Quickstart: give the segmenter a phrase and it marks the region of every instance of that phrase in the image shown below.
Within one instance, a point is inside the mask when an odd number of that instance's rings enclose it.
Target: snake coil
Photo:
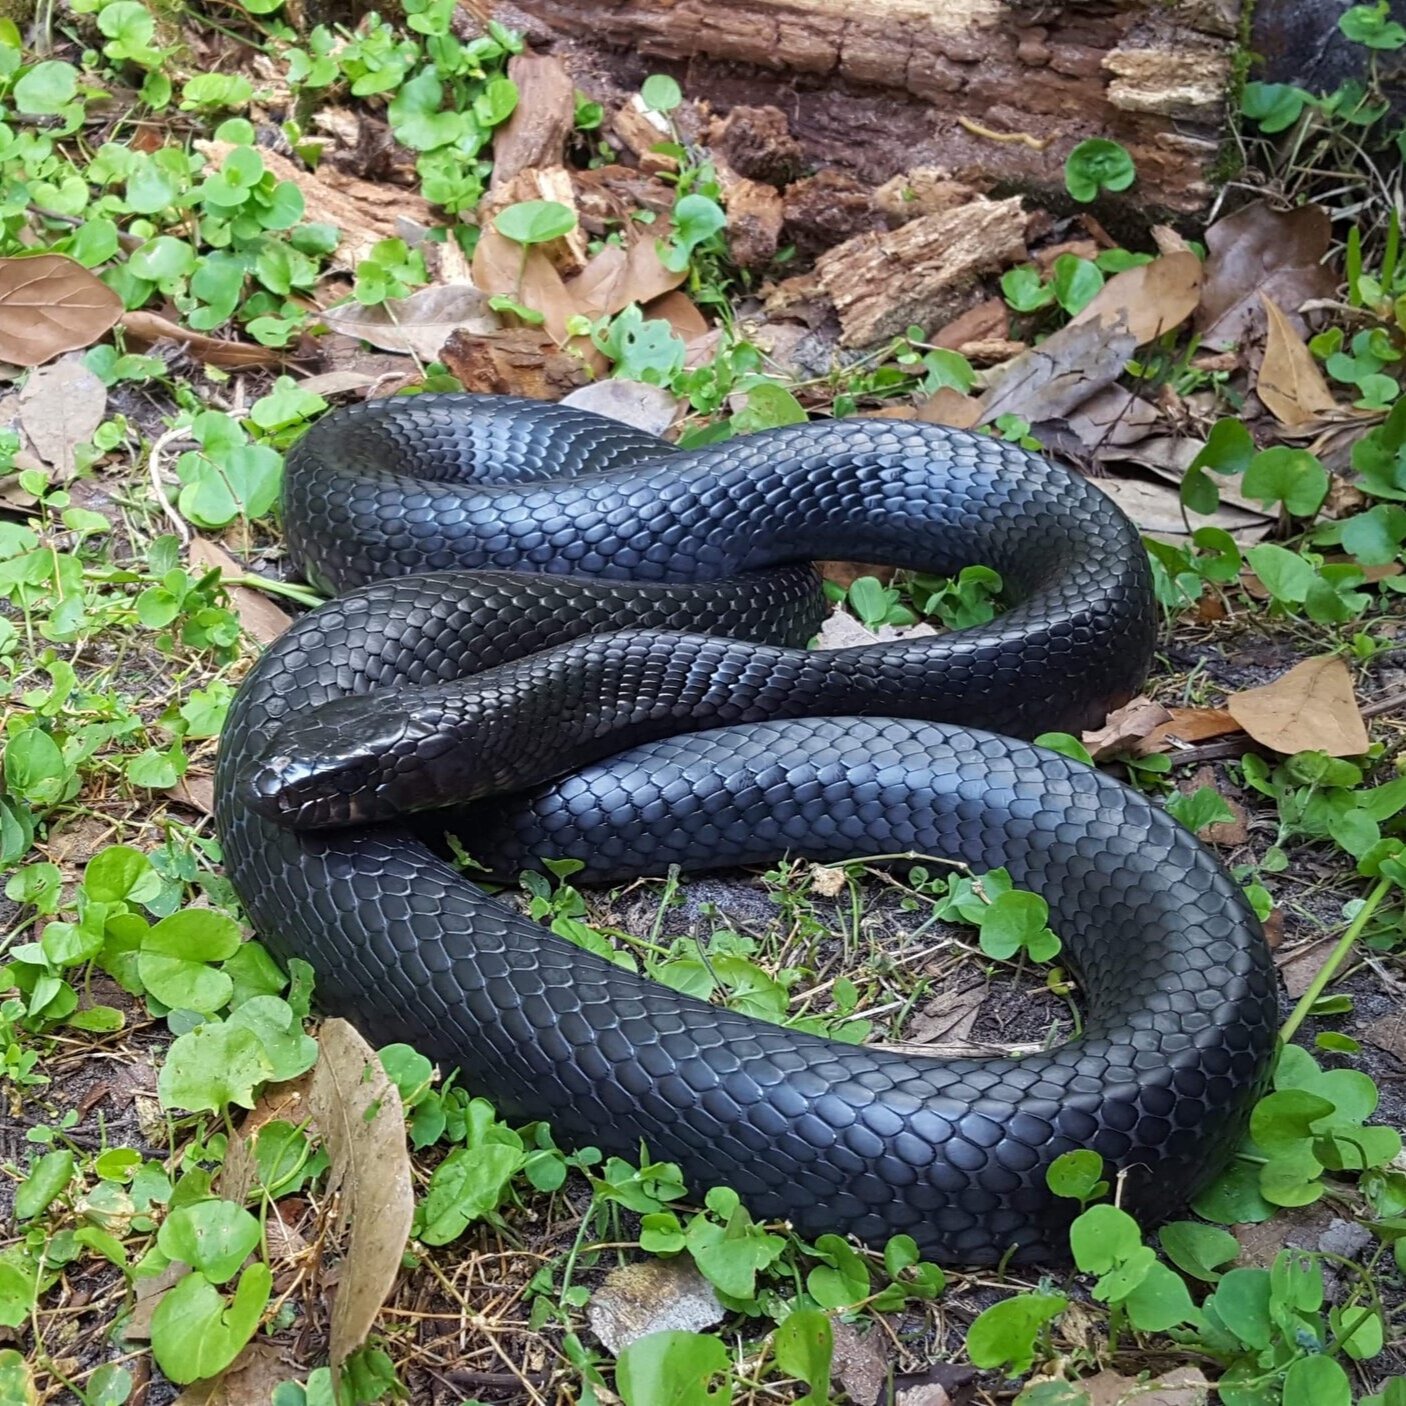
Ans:
[[[589,413],[510,398],[430,395],[373,401],[325,416],[288,456],[283,525],[294,561],[335,599],[296,622],[250,670],[229,713],[216,777],[217,819],[228,873],[257,931],[276,954],[312,963],[322,1009],[352,1018],[373,1042],[408,1041],[513,1117],[548,1120],[565,1141],[677,1162],[692,1186],[731,1185],[758,1215],[877,1242],[907,1232],[930,1258],[971,1264],[1060,1258],[1073,1206],[1050,1194],[1044,1172],[1059,1153],[1089,1146],[1125,1177],[1123,1204],[1148,1220],[1174,1212],[1212,1176],[1239,1140],[1272,1054],[1276,1008],[1268,948],[1244,896],[1206,849],[1151,802],[1102,774],[1016,738],[1090,725],[1139,686],[1151,661],[1156,610],[1138,533],[1098,488],[1017,447],[983,436],[901,421],[860,420],[791,426],[685,452]],[[771,861],[788,852],[823,861],[914,851],[994,869],[1044,896],[1080,988],[1085,1028],[1070,1044],[1024,1057],[940,1059],[843,1044],[760,1022],[664,988],[559,939],[474,886],[430,844],[426,809],[469,806],[457,828],[475,857],[508,874],[540,855],[579,857],[584,880]],[[978,562],[1000,571],[1012,605],[987,626],[845,651],[803,649],[822,612],[811,560],[875,560],[949,575]]]

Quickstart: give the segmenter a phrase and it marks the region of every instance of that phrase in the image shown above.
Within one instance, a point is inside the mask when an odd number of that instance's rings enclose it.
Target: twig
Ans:
[[[965,130],[974,135],[1000,143],[1025,145],[1037,151],[1043,151],[1051,144],[1052,138],[1037,138],[1027,132],[999,132],[984,126],[964,116],[958,116],[956,120]]]

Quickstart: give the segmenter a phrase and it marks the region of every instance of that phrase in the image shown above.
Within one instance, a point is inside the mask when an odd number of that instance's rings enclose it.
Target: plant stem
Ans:
[[[1360,934],[1390,889],[1392,881],[1382,876],[1377,882],[1354,917],[1322,968],[1307,988],[1280,1031],[1280,1045],[1287,1045],[1329,983],[1333,980]]]

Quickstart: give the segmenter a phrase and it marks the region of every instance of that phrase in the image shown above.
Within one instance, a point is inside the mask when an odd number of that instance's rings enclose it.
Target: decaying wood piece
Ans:
[[[819,282],[839,313],[842,346],[865,347],[902,332],[908,325],[936,326],[962,312],[980,276],[1005,268],[1024,258],[1026,219],[1018,196],[1002,201],[978,199],[962,206],[916,219],[890,232],[863,234],[823,254],[815,263]]]
[[[518,103],[507,123],[494,134],[493,167],[490,189],[496,191],[526,169],[559,165],[575,120],[575,86],[564,66],[554,57],[523,53],[509,60],[508,75],[518,88]]]
[[[626,89],[638,83],[639,55],[688,61],[687,92],[719,112],[762,103],[780,108],[811,164],[846,166],[874,186],[916,166],[940,168],[949,178],[989,187],[1007,181],[1034,192],[1062,192],[1064,160],[1077,141],[1097,136],[1119,140],[1135,158],[1140,180],[1133,192],[1140,206],[1190,213],[1203,209],[1211,194],[1207,176],[1218,155],[1241,0],[1117,0],[1113,3],[1017,0],[701,0],[516,0],[517,6],[579,50],[590,44]]]
[[[717,158],[715,165],[726,208],[728,246],[733,261],[742,269],[764,268],[776,253],[781,237],[784,215],[782,195],[774,186],[740,176],[723,160]]]

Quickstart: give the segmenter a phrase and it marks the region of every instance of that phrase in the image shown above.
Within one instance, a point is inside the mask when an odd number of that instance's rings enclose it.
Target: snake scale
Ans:
[[[1155,804],[1095,770],[1017,739],[1089,726],[1142,683],[1155,645],[1155,600],[1138,532],[1098,488],[1038,456],[994,438],[910,422],[865,418],[782,427],[687,451],[586,411],[505,397],[426,395],[375,400],[324,416],[288,455],[283,520],[293,562],[334,599],[298,620],[249,671],[230,710],[216,773],[217,821],[228,873],[257,932],[277,955],[311,962],[321,1009],[351,1018],[373,1042],[408,1041],[515,1119],[547,1119],[563,1142],[677,1162],[691,1186],[731,1185],[759,1216],[874,1243],[907,1232],[930,1259],[967,1264],[1061,1259],[1074,1204],[1051,1196],[1045,1169],[1063,1151],[1092,1147],[1124,1178],[1123,1204],[1149,1221],[1174,1212],[1215,1174],[1240,1138],[1272,1055],[1276,1009],[1269,954],[1254,912],[1211,854]],[[914,851],[1008,872],[1043,897],[1078,982],[1085,1028],[1070,1044],[1022,1057],[940,1059],[837,1042],[761,1022],[675,992],[573,946],[479,889],[429,840],[446,805],[474,856],[507,875],[539,855],[581,858],[583,881],[772,861],[788,853],[822,861]],[[806,651],[823,612],[812,561],[832,557],[950,574],[978,562],[1001,572],[1010,608],[980,628],[853,649]]]

